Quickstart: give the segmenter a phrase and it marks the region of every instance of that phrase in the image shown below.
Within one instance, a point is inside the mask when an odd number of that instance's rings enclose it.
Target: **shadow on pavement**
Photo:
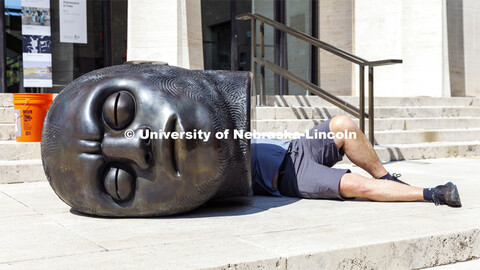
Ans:
[[[254,214],[265,211],[272,208],[281,207],[299,201],[299,198],[285,197],[255,196],[251,197],[241,197],[222,199],[218,199],[209,201],[195,210],[186,213],[162,217],[132,217],[135,218],[158,219],[165,219],[206,218],[210,217],[233,216],[247,215]],[[91,218],[108,219],[114,219],[133,218],[131,217],[103,217],[84,214],[73,209],[69,211],[75,215]]]

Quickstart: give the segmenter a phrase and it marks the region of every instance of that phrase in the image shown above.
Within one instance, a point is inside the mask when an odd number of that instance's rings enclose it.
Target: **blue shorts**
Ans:
[[[339,192],[339,187],[340,181],[343,175],[351,171],[347,169],[342,169],[330,168],[343,159],[344,153],[342,149],[338,149],[333,139],[309,139],[303,137],[292,141],[290,148],[279,170],[278,182],[277,183],[278,189],[282,195],[294,197],[332,199],[344,199]],[[322,132],[330,132],[329,125],[330,119],[317,125],[309,131],[310,138]]]

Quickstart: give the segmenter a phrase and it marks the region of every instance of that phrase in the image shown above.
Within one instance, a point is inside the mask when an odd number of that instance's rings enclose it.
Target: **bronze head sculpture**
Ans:
[[[194,209],[210,199],[218,197],[246,196],[251,194],[251,183],[249,153],[249,145],[247,139],[217,138],[214,134],[228,130],[249,130],[249,106],[250,76],[248,72],[202,71],[193,71],[175,67],[144,64],[130,64],[96,70],[73,81],[54,99],[45,119],[41,147],[42,161],[47,178],[57,195],[75,210],[91,215],[124,217],[143,216],[160,216],[181,213]],[[183,132],[200,130],[211,133],[208,139],[145,138],[145,134],[157,132]]]

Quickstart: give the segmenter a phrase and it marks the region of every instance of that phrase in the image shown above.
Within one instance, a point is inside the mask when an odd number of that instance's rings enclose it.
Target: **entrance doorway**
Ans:
[[[301,32],[318,38],[318,0],[220,0],[202,0],[202,24],[204,59],[204,69],[221,70],[251,70],[251,21],[238,21],[234,18],[240,14],[248,12],[257,13],[280,22]],[[318,57],[317,50],[307,43],[278,31],[274,31],[272,27],[265,26],[265,58],[316,84],[318,83]],[[283,94],[307,94],[304,89],[283,79],[267,69],[266,74],[266,95]],[[259,46],[259,27],[257,23],[257,46]]]

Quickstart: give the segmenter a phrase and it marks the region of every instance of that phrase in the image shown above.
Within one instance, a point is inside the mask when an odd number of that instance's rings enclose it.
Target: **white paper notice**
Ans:
[[[51,31],[50,27],[51,15],[49,4],[49,0],[21,0],[22,14],[22,37],[23,73],[24,87],[52,87],[52,65],[51,42]]]
[[[87,15],[86,0],[59,0],[60,38],[60,42],[67,43],[87,43]]]

